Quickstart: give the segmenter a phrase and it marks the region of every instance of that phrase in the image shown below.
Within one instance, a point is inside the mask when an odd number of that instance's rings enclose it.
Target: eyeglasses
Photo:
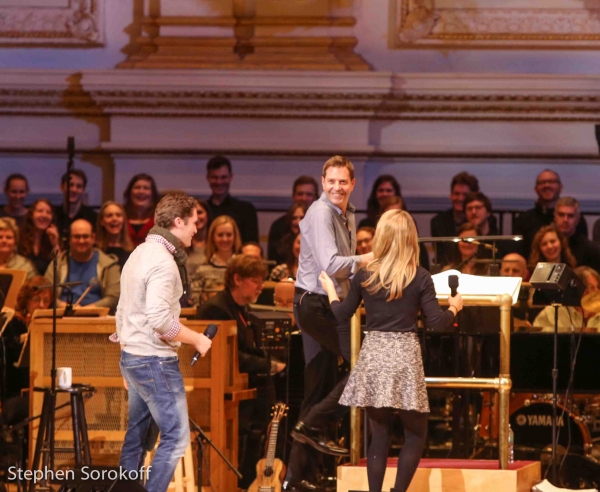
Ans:
[[[88,234],[83,234],[79,235],[71,235],[71,237],[72,239],[77,241],[80,240],[87,240],[91,239],[92,235]]]
[[[559,184],[560,182],[559,180],[555,179],[550,179],[546,180],[538,180],[536,183],[537,186],[540,186],[550,184]]]

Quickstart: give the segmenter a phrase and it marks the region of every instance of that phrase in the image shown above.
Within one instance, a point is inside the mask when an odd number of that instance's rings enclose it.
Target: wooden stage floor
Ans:
[[[511,463],[508,470],[500,470],[498,460],[426,459],[422,459],[408,492],[481,492],[485,491],[512,492],[530,492],[533,485],[541,482],[541,462],[527,461],[518,461]],[[368,484],[366,470],[366,460],[362,459],[358,466],[345,465],[338,467],[337,484],[337,492],[368,492]],[[397,459],[389,459],[383,486],[383,490],[389,490],[394,484],[397,463]]]

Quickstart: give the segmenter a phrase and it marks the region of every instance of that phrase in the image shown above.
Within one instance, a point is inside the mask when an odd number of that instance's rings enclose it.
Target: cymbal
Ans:
[[[588,311],[596,313],[600,313],[600,291],[594,291],[583,296],[581,300],[581,304],[582,308]]]

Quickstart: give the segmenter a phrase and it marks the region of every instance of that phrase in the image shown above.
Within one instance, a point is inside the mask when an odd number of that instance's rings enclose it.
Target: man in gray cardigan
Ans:
[[[120,343],[122,348],[120,366],[129,395],[128,427],[121,454],[120,466],[135,476],[143,462],[145,437],[152,418],[158,426],[161,440],[151,465],[145,488],[151,492],[163,492],[167,490],[179,459],[183,456],[190,439],[186,394],[176,351],[181,343],[191,344],[203,357],[210,348],[211,342],[207,337],[182,325],[179,320],[181,310],[179,301],[187,286],[184,248],[189,247],[196,230],[196,215],[195,200],[183,193],[172,193],[166,195],[157,205],[155,213],[155,227],[150,230],[145,242],[134,250],[124,267],[121,277],[121,293],[116,318],[117,334],[110,339]]]
[[[59,283],[67,282],[67,277],[69,282],[82,282],[68,290],[57,289],[58,306],[65,306],[70,297],[73,302],[80,300],[78,305],[92,307],[108,307],[113,315],[119,299],[120,268],[116,257],[105,253],[94,247],[95,237],[92,224],[84,219],[77,219],[70,225],[70,254],[68,261],[65,253],[60,255],[57,267]],[[47,281],[52,284],[54,278],[53,265],[50,264],[45,274]]]

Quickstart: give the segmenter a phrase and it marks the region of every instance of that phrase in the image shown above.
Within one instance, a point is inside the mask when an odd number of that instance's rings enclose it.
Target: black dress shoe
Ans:
[[[294,428],[294,429],[291,433],[292,438],[302,443],[309,445],[318,451],[327,454],[335,456],[345,456],[349,455],[349,451],[346,449],[339,446],[334,442],[325,438],[317,429],[311,428],[300,421]]]
[[[283,485],[282,489],[283,491],[302,492],[315,492],[320,490],[318,486],[306,480],[303,480],[298,483],[288,482]]]

